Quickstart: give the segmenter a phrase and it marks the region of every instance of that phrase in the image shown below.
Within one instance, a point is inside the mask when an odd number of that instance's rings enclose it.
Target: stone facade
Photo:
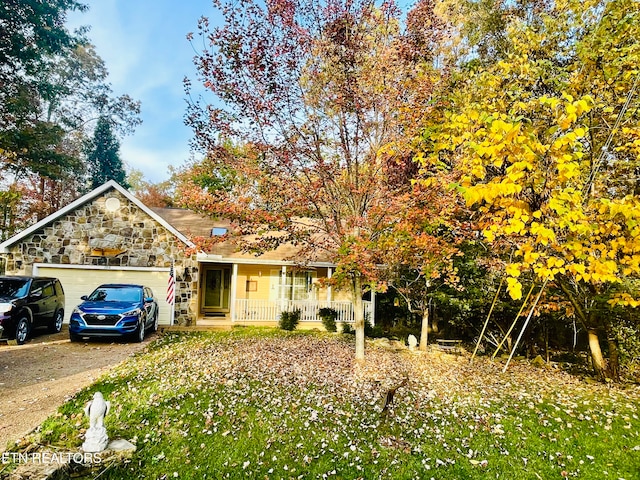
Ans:
[[[34,263],[41,263],[55,265],[88,265],[116,267],[169,267],[174,260],[176,279],[176,298],[174,323],[184,325],[190,325],[196,322],[198,265],[194,255],[188,255],[184,243],[144,211],[115,189],[110,189],[102,195],[59,218],[11,247],[9,253],[5,254],[7,275],[31,275]],[[118,207],[111,212],[106,205],[108,198],[110,203]]]

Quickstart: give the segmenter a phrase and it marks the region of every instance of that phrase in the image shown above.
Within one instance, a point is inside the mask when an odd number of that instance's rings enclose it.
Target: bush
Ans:
[[[384,333],[381,325],[377,325],[374,327],[371,323],[369,319],[367,319],[369,318],[365,319],[365,326],[364,328],[365,332],[365,336],[372,338],[379,338],[384,336]]]
[[[367,319],[365,319],[365,324],[364,328],[366,337],[375,338],[379,338],[384,336],[384,332],[381,325],[372,326],[371,322]],[[342,333],[349,334],[355,334],[355,330],[352,324],[344,322],[342,322]]]
[[[353,334],[356,332],[355,331],[350,323],[344,322],[342,322],[342,333],[345,334]]]
[[[613,327],[616,337],[620,358],[620,365],[624,376],[629,380],[638,382],[640,379],[640,326],[631,320],[626,319],[624,320],[619,320]]]
[[[301,314],[300,309],[296,309],[292,311],[283,311],[280,315],[279,326],[281,329],[290,331],[295,330],[300,320]]]
[[[321,319],[323,325],[328,332],[336,332],[337,330],[336,320],[338,316],[338,312],[331,308],[326,307],[324,308],[320,308],[318,314]]]

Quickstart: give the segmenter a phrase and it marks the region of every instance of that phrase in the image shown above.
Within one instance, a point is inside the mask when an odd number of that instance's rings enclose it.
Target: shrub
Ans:
[[[628,380],[635,381],[640,381],[640,326],[631,320],[620,320],[612,327],[615,333],[619,351],[621,368],[624,375]]]
[[[344,322],[342,322],[342,333],[345,334],[353,334],[356,332],[355,331],[350,323]]]
[[[377,325],[374,327],[371,323],[369,319],[367,319],[369,318],[365,319],[365,336],[372,338],[379,338],[385,335],[384,334],[384,333],[381,325]]]
[[[280,315],[279,326],[281,329],[290,331],[295,330],[300,320],[301,314],[300,309],[296,309],[292,311],[283,311]]]
[[[365,332],[365,336],[372,338],[378,338],[384,336],[384,332],[381,325],[372,326],[372,325],[369,319],[365,319],[365,324],[364,328]],[[352,324],[344,322],[342,322],[342,333],[349,334],[355,334],[355,330]]]
[[[321,319],[323,325],[328,332],[336,332],[337,330],[336,320],[338,316],[338,312],[331,308],[326,307],[324,308],[320,308],[318,314]]]

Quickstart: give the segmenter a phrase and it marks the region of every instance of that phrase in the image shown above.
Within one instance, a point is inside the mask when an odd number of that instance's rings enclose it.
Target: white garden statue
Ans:
[[[409,349],[413,351],[414,350],[415,350],[418,343],[417,338],[412,334],[411,333],[408,337],[408,341]]]
[[[85,413],[89,418],[89,422],[90,426],[85,435],[85,440],[82,446],[82,450],[86,452],[100,452],[106,449],[108,442],[108,438],[104,424],[104,418],[110,410],[110,401],[105,401],[101,392],[96,392],[92,400],[88,402],[84,409]]]

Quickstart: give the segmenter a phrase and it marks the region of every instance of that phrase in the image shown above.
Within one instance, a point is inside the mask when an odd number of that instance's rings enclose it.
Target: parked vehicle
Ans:
[[[45,326],[53,333],[60,332],[63,323],[65,298],[63,287],[57,278],[44,277],[14,276],[0,276],[0,325],[2,329],[2,335],[10,339],[15,339],[18,344],[23,344],[35,327]]]
[[[83,302],[74,309],[70,318],[69,331],[71,341],[76,341],[84,337],[130,336],[137,341],[143,342],[146,330],[156,331],[158,327],[158,305],[151,289],[145,286],[130,284],[103,284],[97,288],[88,296],[81,296]]]

